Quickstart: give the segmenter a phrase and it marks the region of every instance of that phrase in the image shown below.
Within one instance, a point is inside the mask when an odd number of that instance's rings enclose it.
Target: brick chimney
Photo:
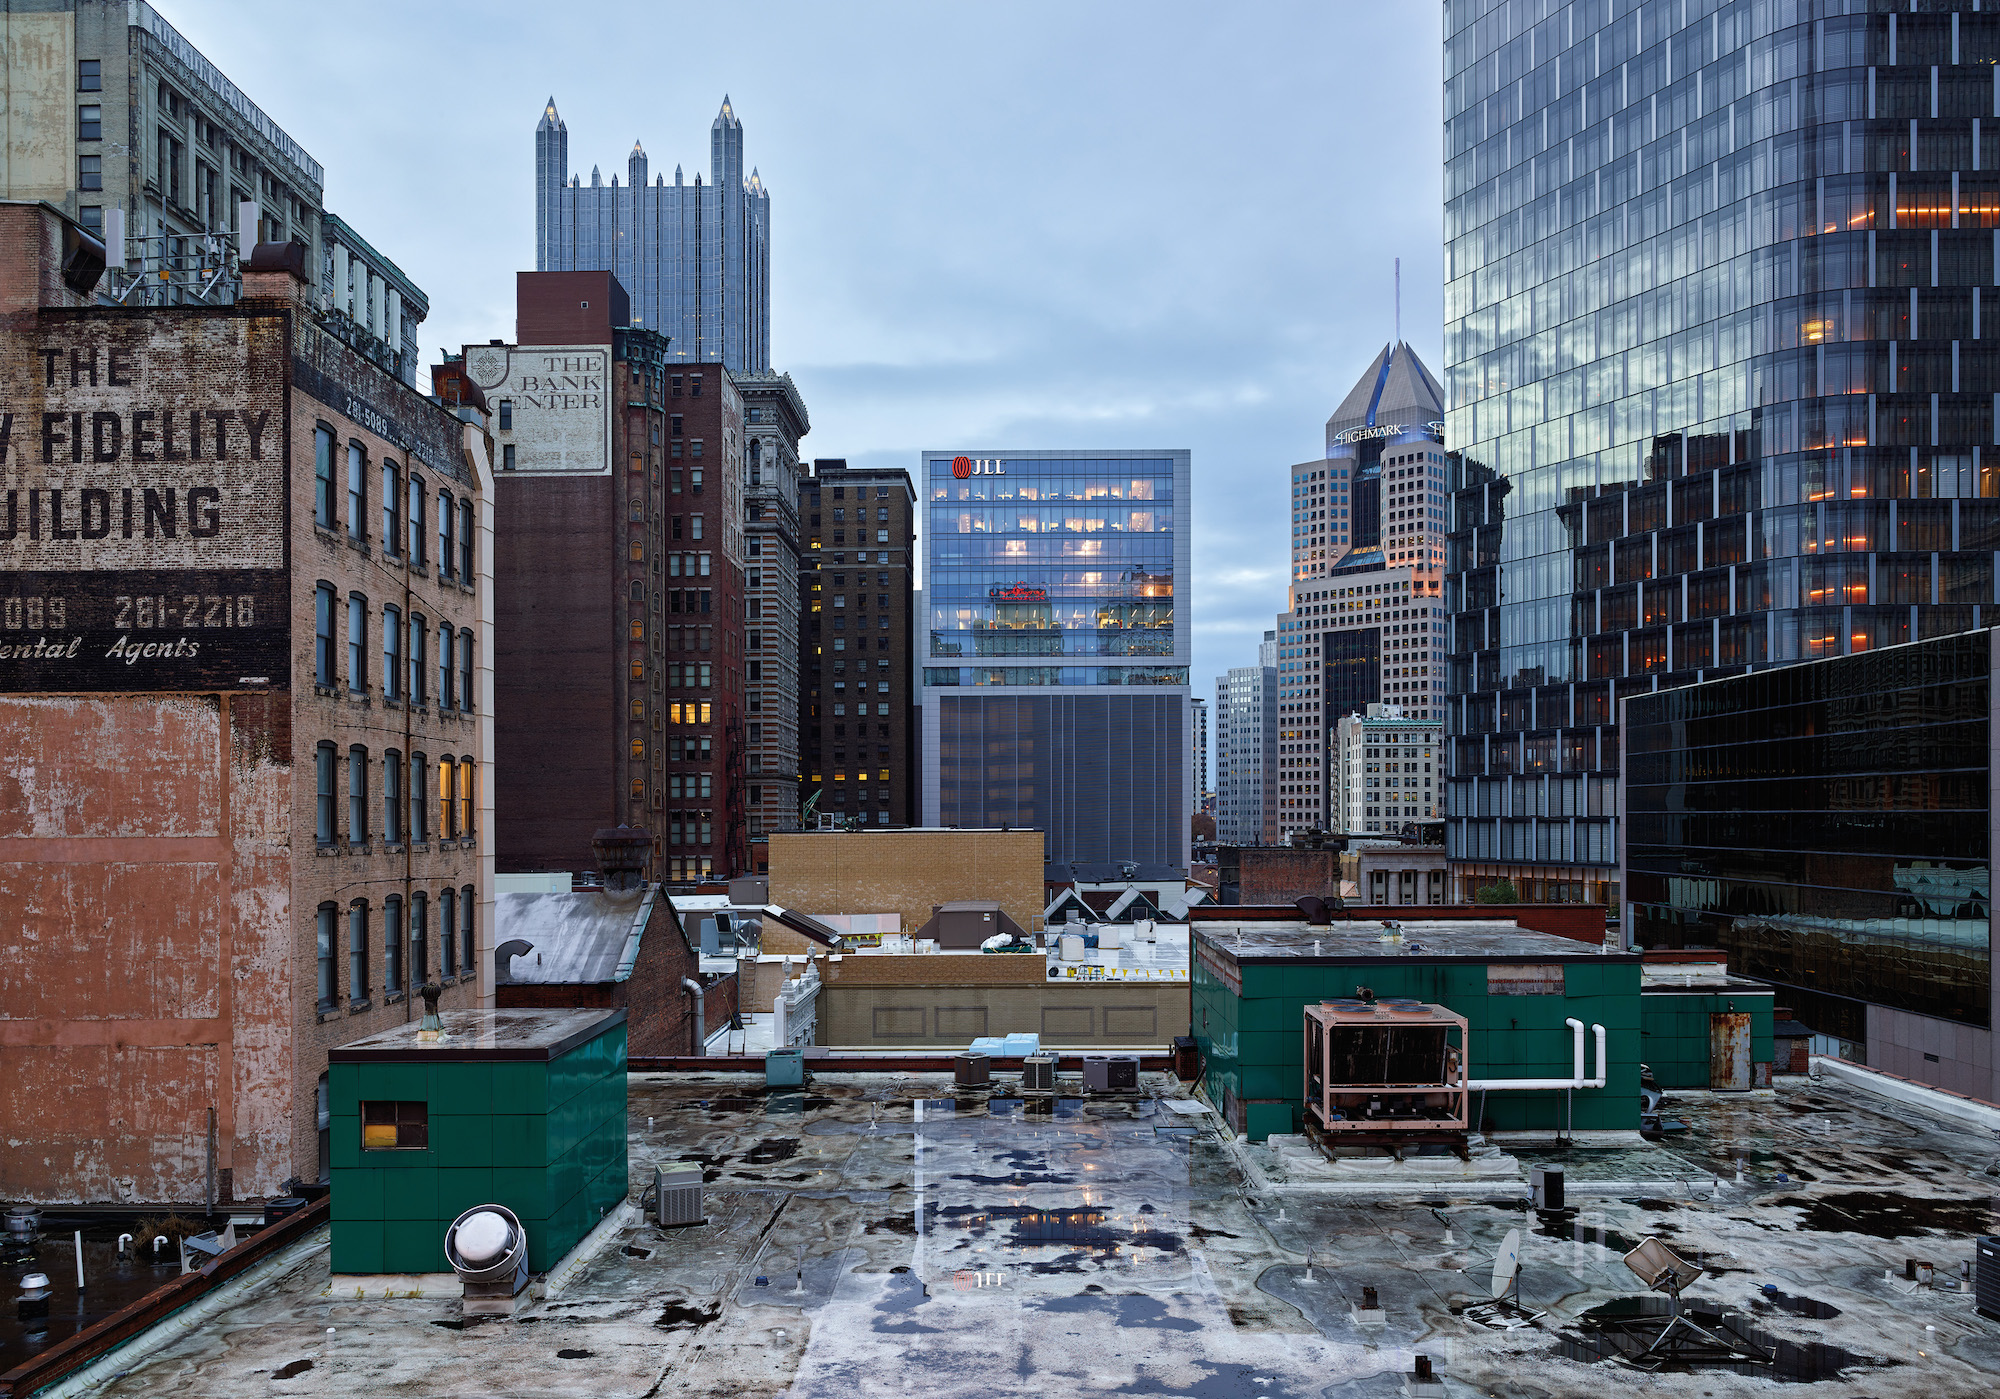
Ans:
[[[629,891],[641,887],[652,852],[652,836],[643,828],[621,825],[614,828],[599,829],[594,835],[592,843],[606,891]]]
[[[301,241],[280,243],[260,243],[256,245],[248,262],[241,264],[241,299],[247,301],[274,301],[304,303],[309,300],[310,279],[306,266],[307,248]]]
[[[39,201],[0,200],[0,325],[30,326],[40,309],[88,306],[104,270],[103,243],[52,205]]]

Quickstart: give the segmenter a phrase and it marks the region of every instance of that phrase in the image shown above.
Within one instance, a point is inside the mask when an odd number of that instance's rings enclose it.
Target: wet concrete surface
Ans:
[[[1668,1099],[1690,1130],[1658,1145],[1514,1154],[1563,1164],[1575,1186],[1568,1210],[1535,1212],[1519,1189],[1455,1196],[1447,1183],[1385,1179],[1367,1196],[1275,1181],[1212,1115],[1165,1113],[1153,1095],[1185,1095],[1181,1085],[1148,1074],[1144,1094],[1105,1100],[1031,1100],[955,1092],[944,1075],[871,1075],[818,1081],[805,1092],[768,1092],[744,1078],[636,1075],[629,1084],[633,1198],[658,1160],[699,1159],[707,1181],[705,1222],[671,1230],[644,1223],[623,1231],[553,1299],[526,1300],[513,1318],[464,1323],[451,1300],[342,1301],[324,1297],[326,1256],[319,1253],[100,1390],[111,1395],[341,1393],[571,1395],[1200,1395],[1212,1399],[1398,1395],[1416,1354],[1429,1355],[1453,1395],[1595,1396],[1617,1391],[1711,1399],[1772,1391],[1858,1396],[1989,1394],[2000,1371],[2000,1324],[1976,1316],[1967,1293],[1902,1290],[1904,1259],[1923,1258],[1954,1280],[1976,1229],[1990,1227],[2000,1179],[1980,1174],[1996,1152],[1986,1137],[1834,1085],[1788,1087],[1774,1097]],[[1620,1255],[1650,1235],[1708,1268],[1689,1299],[1789,1359],[1782,1364],[1654,1373],[1633,1369],[1604,1328],[1647,1324],[1664,1299],[1645,1292]],[[1545,1314],[1535,1325],[1502,1331],[1480,1323],[1494,1251],[1514,1228],[1522,1230],[1521,1302]],[[1363,1287],[1376,1289],[1381,1318],[1359,1316]]]

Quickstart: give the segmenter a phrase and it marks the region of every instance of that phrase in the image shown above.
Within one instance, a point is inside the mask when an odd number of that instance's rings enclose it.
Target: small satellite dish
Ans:
[[[1509,1230],[1495,1257],[1490,1291],[1490,1295],[1497,1300],[1503,1298],[1513,1288],[1518,1276],[1521,1237],[1519,1228]]]

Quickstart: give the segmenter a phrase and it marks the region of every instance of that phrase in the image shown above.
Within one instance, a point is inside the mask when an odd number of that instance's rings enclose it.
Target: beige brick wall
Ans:
[[[1136,1048],[1156,1052],[1187,1032],[1190,1020],[1190,983],[1073,983],[1024,986],[988,985],[860,986],[835,982],[822,990],[819,1000],[819,1043],[830,1046],[889,1048],[965,1048],[974,1037],[1015,1032],[1038,1033],[1045,1048],[1070,1049]]]
[[[901,913],[904,931],[914,935],[931,917],[933,906],[960,900],[995,900],[1022,929],[1032,929],[1043,906],[1043,834],[1037,831],[926,830],[781,833],[770,836],[770,900],[777,905],[811,914]],[[771,945],[773,926],[767,923],[765,951],[793,950]]]

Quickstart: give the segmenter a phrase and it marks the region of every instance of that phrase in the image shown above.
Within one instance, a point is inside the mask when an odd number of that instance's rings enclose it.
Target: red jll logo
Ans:
[[[973,462],[970,456],[955,456],[951,464],[952,473],[956,479],[968,479],[972,473]]]

